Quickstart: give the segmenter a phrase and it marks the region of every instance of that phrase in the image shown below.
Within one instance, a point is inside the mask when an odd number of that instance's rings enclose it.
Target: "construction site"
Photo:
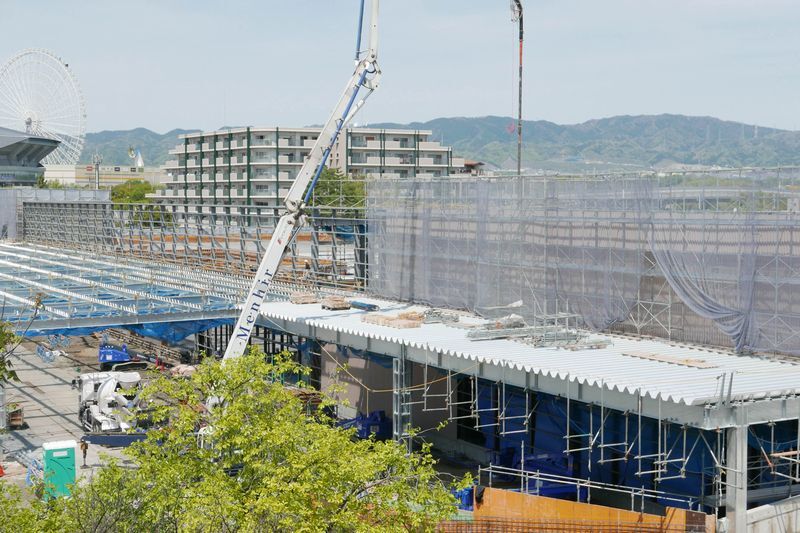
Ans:
[[[414,451],[429,442],[442,472],[470,472],[475,485],[459,493],[461,519],[441,525],[447,531],[647,531],[670,532],[797,531],[800,524],[800,167],[581,175],[451,176],[390,178],[350,177],[318,197],[314,189],[338,134],[377,85],[377,20],[373,20],[369,46],[360,55],[351,81],[287,194],[284,208],[202,203],[114,203],[104,191],[0,190],[0,287],[1,317],[25,337],[24,372],[44,369],[65,385],[70,365],[83,369],[64,399],[71,412],[47,414],[71,419],[64,431],[118,451],[144,435],[130,432],[119,406],[127,404],[120,392],[137,385],[139,369],[192,367],[205,357],[231,358],[256,345],[270,355],[286,352],[309,369],[308,384],[324,392],[336,385],[337,418],[356,429],[354,438],[394,439]],[[23,452],[30,437],[5,408],[2,421]],[[24,388],[5,389],[3,403],[33,405]],[[199,178],[184,162],[182,179]]]
[[[333,381],[347,384],[340,418],[361,419],[384,438],[432,442],[442,464],[475,471],[485,501],[472,512],[495,518],[542,518],[541,506],[508,500],[524,494],[592,505],[590,517],[636,522],[647,516],[702,522],[702,530],[735,510],[781,505],[800,489],[798,355],[799,232],[796,221],[799,169],[763,169],[662,175],[575,177],[445,178],[366,181],[363,205],[342,197],[339,205],[317,205],[282,259],[250,340],[272,354],[287,349],[312,370],[309,383],[324,390]],[[0,246],[0,276],[6,319],[31,323],[28,334],[55,338],[109,331],[131,346],[153,343],[148,351],[179,365],[182,353],[224,354],[239,310],[277,221],[272,211],[227,215],[223,206],[202,215],[181,205],[115,205],[107,201],[44,202],[24,200],[15,214],[18,233]],[[30,303],[39,295],[41,307],[32,321]],[[670,508],[694,512],[675,519]],[[566,510],[544,518],[565,519]]]

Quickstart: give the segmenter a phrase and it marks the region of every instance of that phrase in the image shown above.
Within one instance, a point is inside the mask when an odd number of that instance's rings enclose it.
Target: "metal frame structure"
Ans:
[[[270,238],[278,218],[272,208],[252,207],[231,209],[225,206],[202,206],[201,212],[195,212],[194,206],[149,204],[113,204],[102,202],[24,202],[20,225],[24,241],[97,253],[116,260],[134,259],[167,263],[189,269],[200,269],[236,277],[251,276],[264,253],[266,240]],[[347,290],[364,289],[367,280],[366,225],[363,208],[328,205],[311,208],[311,221],[293,241],[277,275],[276,282],[290,283],[303,290],[319,290],[328,289]]]
[[[755,461],[746,435],[758,428],[765,450],[779,450],[776,436],[766,437],[767,429],[781,423],[785,429],[800,416],[800,389],[786,390],[773,376],[799,373],[797,365],[688,346],[674,346],[663,342],[613,336],[600,348],[584,347],[573,357],[568,347],[535,346],[509,339],[471,341],[462,327],[422,324],[421,329],[395,330],[362,323],[354,312],[321,312],[316,305],[277,304],[268,304],[264,319],[269,328],[306,338],[392,357],[395,363],[393,407],[396,431],[408,426],[419,413],[440,411],[444,419],[525,441],[528,423],[538,410],[541,396],[558,399],[567,407],[563,422],[563,455],[580,454],[583,465],[598,459],[587,478],[570,481],[585,488],[593,484],[591,472],[607,463],[626,462],[638,478],[658,486],[686,478],[691,464],[697,480],[699,458],[706,458],[701,475],[707,487],[703,494],[685,495],[707,508],[726,509],[731,520],[741,520],[749,497],[766,502],[800,491],[800,479],[794,479],[796,450],[763,452],[765,460]],[[524,408],[514,415],[506,411],[510,386],[525,400]],[[456,398],[456,378],[470,380],[469,395]],[[635,355],[635,346],[664,355]],[[634,486],[616,485],[621,491],[642,491],[638,483]],[[662,489],[661,500],[681,495]],[[546,478],[520,469],[519,476]],[[578,432],[573,429],[573,419],[583,424]],[[479,393],[479,381],[490,390]],[[782,480],[765,478],[780,472]],[[735,380],[729,369],[737,368]],[[509,431],[509,424],[522,429]],[[614,426],[616,434],[607,433]]]
[[[125,261],[39,245],[20,245],[0,243],[0,318],[23,326],[36,314],[31,330],[39,332],[69,328],[92,328],[137,324],[235,317],[242,293],[246,290],[246,281],[240,278],[224,276],[156,263],[132,260]]]

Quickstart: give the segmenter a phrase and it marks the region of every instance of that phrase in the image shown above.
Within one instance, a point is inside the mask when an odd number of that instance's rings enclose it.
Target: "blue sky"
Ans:
[[[358,0],[169,0],[117,1],[5,0],[2,4],[4,28],[0,46],[0,61],[4,62],[23,48],[50,48],[72,66],[88,102],[88,131],[145,127],[161,132],[177,127],[211,129],[227,125],[305,125],[325,120],[351,71]],[[800,2],[792,0],[524,0],[526,25],[524,117],[570,124],[618,114],[677,113],[703,115],[789,129],[800,129]],[[507,0],[382,0],[379,60],[383,71],[382,86],[365,108],[359,122],[426,120],[443,116],[515,115],[516,33]]]

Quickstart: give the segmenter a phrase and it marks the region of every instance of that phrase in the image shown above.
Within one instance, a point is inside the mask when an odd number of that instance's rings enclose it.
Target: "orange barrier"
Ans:
[[[500,522],[516,524],[523,529],[510,529],[521,531],[625,531],[671,533],[715,533],[715,517],[702,513],[667,507],[665,516],[635,512],[593,504],[574,502],[541,496],[529,495],[501,489],[485,488],[481,503],[475,503],[473,526],[479,529],[459,529],[470,522],[448,522],[446,527],[456,527],[457,529],[443,529],[443,531],[508,531],[505,526],[499,528]],[[486,525],[490,529],[480,529],[479,524]]]

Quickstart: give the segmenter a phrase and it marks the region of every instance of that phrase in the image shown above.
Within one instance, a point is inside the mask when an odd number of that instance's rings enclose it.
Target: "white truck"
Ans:
[[[81,374],[72,384],[79,390],[79,420],[86,430],[94,433],[109,432],[124,432],[133,428],[135,424],[133,416],[138,404],[138,396],[142,383],[142,376],[137,372],[129,372],[110,371]]]

